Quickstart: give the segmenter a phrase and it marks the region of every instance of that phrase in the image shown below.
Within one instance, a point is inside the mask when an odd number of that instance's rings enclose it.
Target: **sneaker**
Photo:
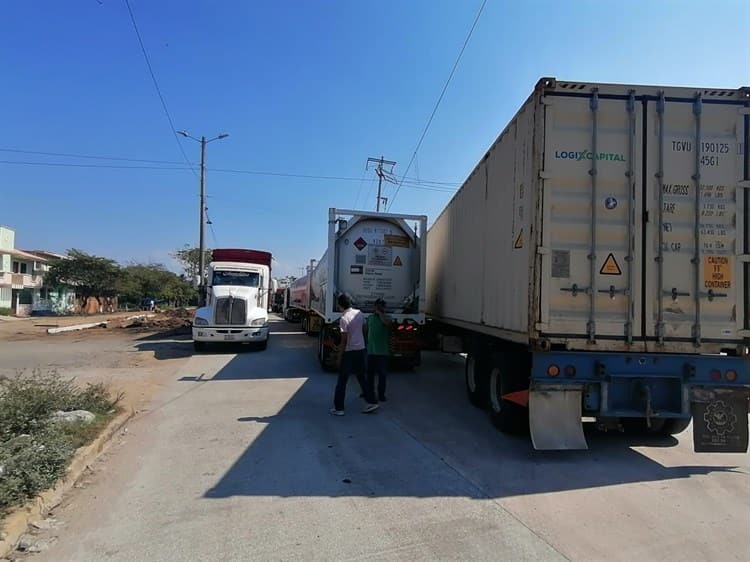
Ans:
[[[363,413],[371,413],[377,410],[379,406],[378,404],[367,404],[363,410]]]
[[[329,412],[331,415],[336,416],[344,416],[345,414],[344,410],[338,410],[335,408],[331,408]]]

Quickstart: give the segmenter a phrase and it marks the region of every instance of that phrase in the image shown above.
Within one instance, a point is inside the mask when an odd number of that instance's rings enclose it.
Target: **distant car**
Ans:
[[[152,311],[155,307],[155,300],[152,298],[144,298],[141,302],[141,310],[148,311]]]

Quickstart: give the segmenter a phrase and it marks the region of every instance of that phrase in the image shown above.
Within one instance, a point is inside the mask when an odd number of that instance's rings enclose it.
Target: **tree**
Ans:
[[[179,262],[184,272],[188,279],[192,280],[199,277],[200,261],[200,252],[199,248],[190,247],[187,243],[183,248],[178,250],[173,254],[170,255]],[[204,252],[205,260],[204,262],[206,267],[207,267],[211,260],[211,249],[206,249]],[[205,275],[205,270],[202,274]]]
[[[78,297],[85,303],[90,297],[111,297],[117,294],[118,286],[122,273],[121,269],[114,260],[89,254],[76,249],[71,249],[67,251],[67,257],[53,262],[45,276],[45,284],[54,287],[65,285],[73,287]]]
[[[176,274],[168,270],[161,264],[141,264],[133,263],[123,268],[123,276],[119,286],[120,295],[128,302],[138,303],[145,298],[152,298],[158,301],[166,301],[169,305],[178,306],[191,303],[197,297],[197,293],[190,283]]]

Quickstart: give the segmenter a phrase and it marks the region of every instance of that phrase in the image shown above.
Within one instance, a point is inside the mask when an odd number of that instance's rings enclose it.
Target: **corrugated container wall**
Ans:
[[[750,117],[750,91],[574,83],[543,79],[428,232],[427,314],[444,322],[526,345],[561,345],[569,349],[717,352],[745,344],[749,332],[746,318],[745,281],[748,256],[745,188],[750,188],[750,166],[746,149]]]

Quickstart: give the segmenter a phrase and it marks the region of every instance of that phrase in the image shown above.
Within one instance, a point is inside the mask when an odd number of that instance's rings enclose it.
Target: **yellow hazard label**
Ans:
[[[410,239],[405,236],[400,236],[396,235],[386,234],[384,237],[384,245],[394,247],[404,247],[408,248],[410,245]]]
[[[524,246],[523,233],[523,229],[521,229],[515,241],[514,245],[514,249],[522,249]]]
[[[609,253],[600,270],[600,274],[605,275],[621,275],[622,272],[618,263],[613,253]]]
[[[395,266],[402,266],[402,261],[399,256],[397,256],[394,261],[393,264]]]
[[[704,288],[709,289],[730,289],[732,286],[732,262],[730,257],[726,256],[709,255],[704,257]]]

